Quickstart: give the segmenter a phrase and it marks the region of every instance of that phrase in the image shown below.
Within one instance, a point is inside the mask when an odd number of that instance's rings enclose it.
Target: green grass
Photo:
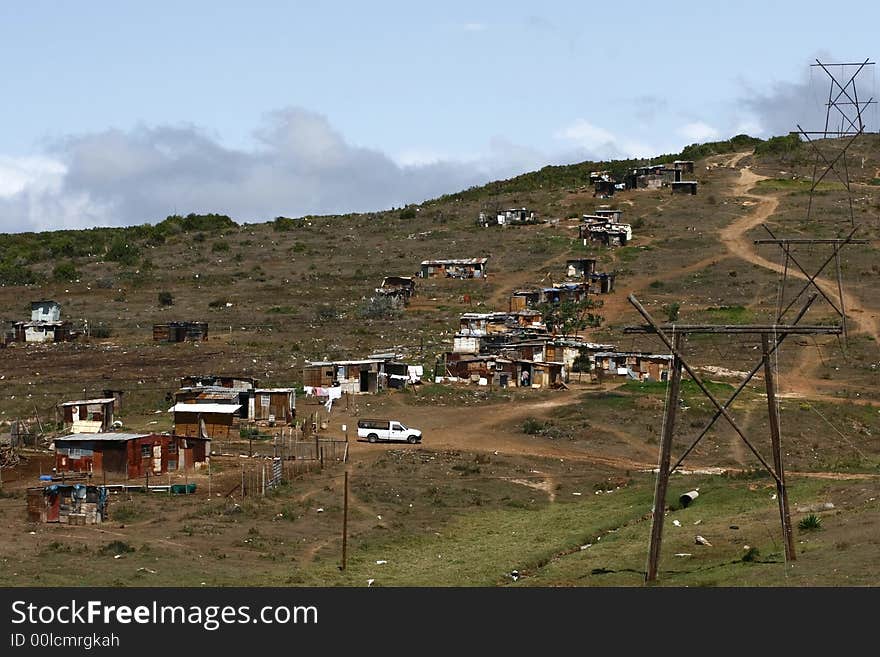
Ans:
[[[726,306],[710,307],[706,308],[706,312],[709,313],[714,323],[737,324],[743,324],[751,322],[754,318],[752,311],[740,305],[734,306]]]

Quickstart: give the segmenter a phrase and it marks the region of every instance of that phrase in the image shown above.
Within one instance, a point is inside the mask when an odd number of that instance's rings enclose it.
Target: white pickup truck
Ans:
[[[415,444],[422,441],[422,430],[408,427],[401,422],[396,420],[366,419],[359,419],[357,423],[357,431],[358,439],[365,439],[371,443],[382,441],[404,441]]]

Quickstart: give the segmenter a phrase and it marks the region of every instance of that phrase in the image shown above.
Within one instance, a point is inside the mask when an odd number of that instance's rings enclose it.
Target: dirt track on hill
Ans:
[[[756,201],[756,205],[745,215],[720,231],[719,236],[721,241],[730,253],[743,260],[781,274],[784,272],[784,267],[759,255],[747,234],[752,229],[762,223],[775,213],[779,203],[778,198],[774,196],[749,192],[760,180],[767,179],[743,167],[740,172],[740,178],[734,188],[734,194]],[[844,298],[847,309],[847,316],[854,332],[867,334],[880,344],[880,317],[876,311],[867,311],[862,301],[852,293],[844,292]],[[824,277],[816,278],[817,285],[833,300],[837,295],[837,284]],[[807,277],[798,270],[789,268],[788,276],[806,281]]]

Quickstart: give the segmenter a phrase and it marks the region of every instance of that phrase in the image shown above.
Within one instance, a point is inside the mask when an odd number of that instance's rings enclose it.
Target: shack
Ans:
[[[181,377],[180,382],[180,388],[188,387],[209,386],[228,388],[239,390],[252,390],[256,387],[258,383],[257,379],[250,377],[238,375],[189,375]]]
[[[206,404],[229,404],[241,406],[236,415],[244,420],[250,417],[249,412],[252,406],[253,391],[236,389],[210,385],[211,386],[190,386],[181,388],[173,394],[173,404],[187,403]]]
[[[681,194],[696,195],[698,183],[697,181],[686,181],[682,180],[671,184],[672,192],[674,194]]]
[[[380,367],[384,361],[376,359],[364,359],[360,360],[328,361],[310,361],[303,369],[303,385],[315,388],[326,388],[338,385],[343,392],[352,394],[367,393],[377,393],[380,389]]]
[[[207,322],[184,321],[174,321],[166,323],[153,325],[153,340],[160,342],[204,341],[208,339],[208,326]]]
[[[613,209],[606,206],[605,207],[601,207],[594,210],[593,216],[599,217],[607,221],[614,223],[619,222],[622,217],[623,211],[622,209]]]
[[[616,183],[614,180],[597,180],[594,184],[594,197],[605,198],[613,196],[615,191]]]
[[[691,174],[694,173],[694,161],[688,160],[677,160],[672,163],[673,168],[682,172]]]
[[[99,524],[108,519],[108,496],[106,487],[83,484],[53,484],[43,487],[32,487],[27,489],[27,516],[29,522],[57,523],[77,525]]]
[[[522,289],[513,291],[510,297],[509,302],[509,308],[510,312],[522,310],[536,306],[541,302],[541,291],[536,289],[531,290]]]
[[[421,262],[420,278],[457,278],[461,279],[478,278],[485,278],[487,274],[487,267],[488,257],[480,258],[457,259],[435,260],[426,260]]]
[[[53,300],[40,300],[31,302],[31,322],[56,322],[60,321],[60,315],[61,307],[59,303]]]
[[[265,421],[271,424],[276,423],[291,424],[295,417],[295,390],[291,388],[260,388],[253,391],[254,395],[250,398],[248,416],[256,421]]]
[[[210,451],[209,440],[165,434],[154,434],[112,433],[108,432],[95,434],[73,434],[55,439],[56,470],[60,472],[87,472],[131,479],[143,477],[147,474],[158,475],[172,471],[193,469],[199,463],[206,462]]]
[[[168,410],[173,413],[174,425],[174,434],[178,436],[197,437],[212,439],[229,438],[232,433],[234,418],[238,413],[241,405],[235,404],[209,403],[178,403]]]
[[[375,289],[376,293],[385,297],[390,298],[403,304],[407,304],[415,292],[415,282],[412,277],[398,276],[388,276],[383,279],[381,286]]]
[[[597,260],[592,258],[580,258],[576,259],[568,259],[566,262],[566,275],[570,278],[590,279],[591,274],[595,273]]]
[[[76,434],[95,434],[108,431],[112,428],[115,397],[100,398],[65,402],[58,404],[61,414],[61,418],[64,428]]]
[[[22,321],[13,323],[14,341],[32,343],[54,343],[70,341],[76,338],[78,334],[72,330],[72,324],[68,321]]]
[[[619,376],[642,382],[649,381],[666,381],[673,356],[666,354],[654,354],[643,352],[609,352],[595,352],[595,369],[600,379],[606,376]]]

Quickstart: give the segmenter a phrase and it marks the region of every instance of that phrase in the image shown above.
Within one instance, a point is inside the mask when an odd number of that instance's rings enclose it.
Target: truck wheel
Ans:
[[[378,441],[378,437],[377,434],[369,434],[368,437],[368,442],[372,443],[376,443]]]
[[[414,435],[410,435],[407,439],[407,443],[414,444],[418,442],[418,437]]]

